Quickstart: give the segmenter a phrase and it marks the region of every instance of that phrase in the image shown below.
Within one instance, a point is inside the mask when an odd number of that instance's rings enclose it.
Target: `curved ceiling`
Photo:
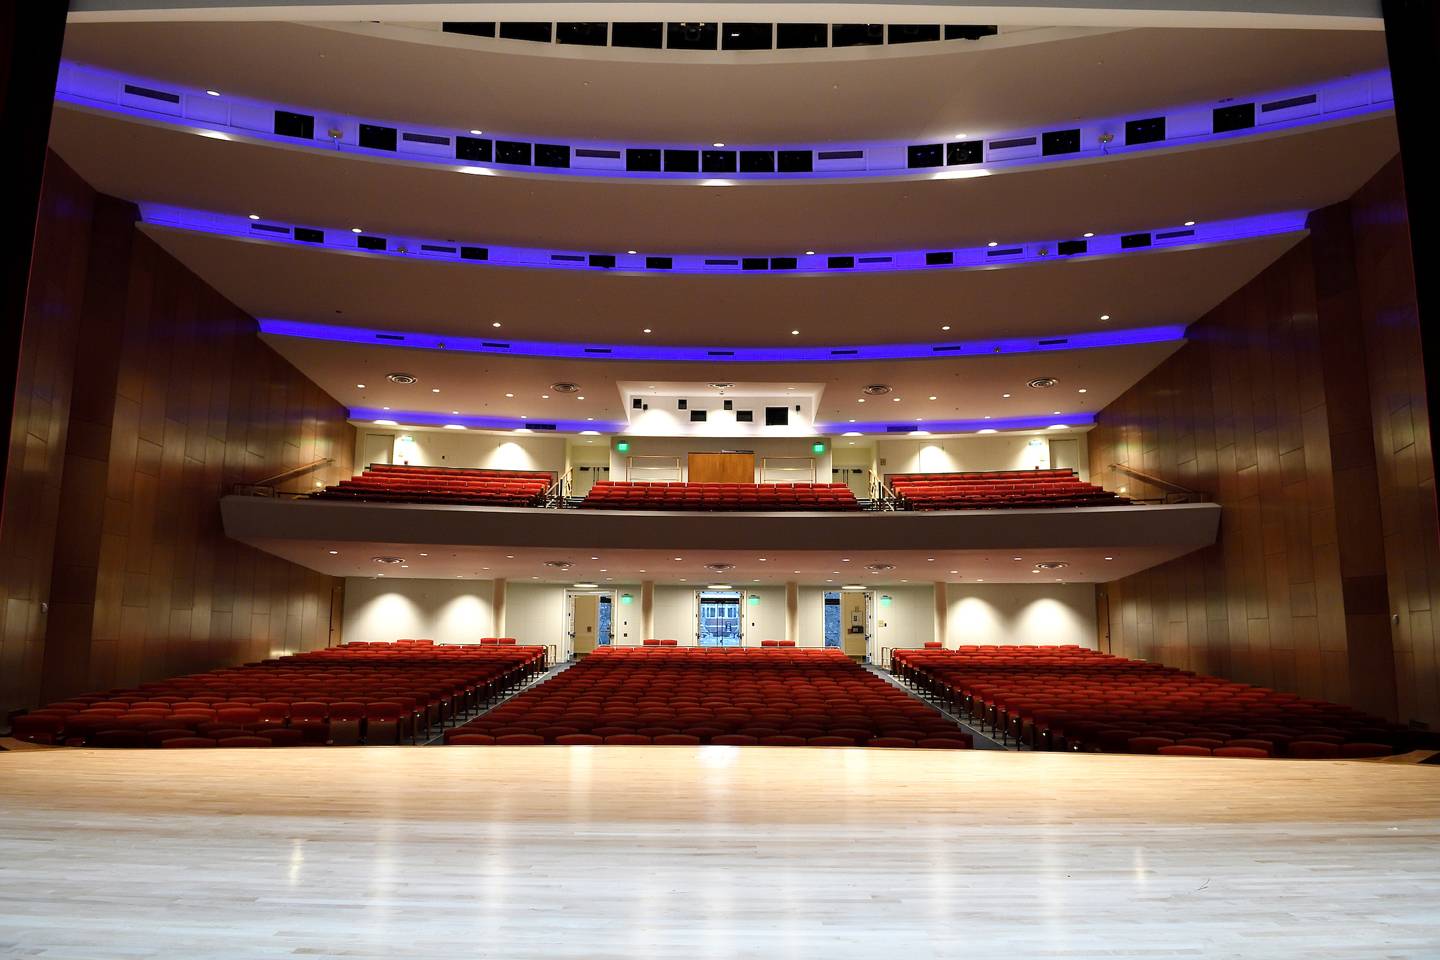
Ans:
[[[528,340],[724,346],[795,346],[944,341],[964,338],[1050,336],[1128,328],[1189,324],[1294,245],[1300,233],[1182,249],[1177,248],[991,269],[878,274],[705,276],[512,269],[341,252],[147,225],[142,228],[172,254],[252,316],[443,335],[490,335],[493,322],[503,322],[503,336]]]
[[[977,135],[1241,95],[1381,68],[1386,65],[1384,35],[1373,31],[1061,28],[1024,31],[955,46],[944,44],[860,49],[852,55],[796,58],[792,53],[710,55],[702,61],[677,62],[674,53],[635,51],[618,60],[614,51],[497,41],[377,24],[313,24],[270,22],[72,23],[67,30],[64,55],[71,60],[205,88],[385,119],[542,136],[669,142],[781,143],[952,137],[957,130]]]
[[[815,422],[843,428],[850,422],[896,422],[1035,418],[1062,423],[1068,415],[1082,424],[1183,344],[1181,340],[1089,350],[904,362],[802,363],[774,365],[634,362],[486,356],[334,342],[263,334],[263,339],[336,400],[350,409],[376,411],[404,423],[405,412],[480,417],[538,418],[567,421],[624,422],[628,415],[619,385],[626,381],[663,386],[668,382],[703,382],[719,378],[736,384],[790,382],[823,387]],[[893,394],[860,402],[863,387],[876,382],[892,385]],[[581,386],[579,395],[562,396],[548,389],[556,381],[570,381]],[[415,384],[393,384],[384,378],[397,370],[419,377]],[[1030,379],[1055,377],[1059,384],[1043,391],[1026,387]]]
[[[1006,170],[967,179],[921,179],[808,182],[762,181],[709,186],[693,182],[597,180],[539,175],[471,176],[448,167],[201,135],[186,129],[60,103],[52,120],[51,145],[86,179],[104,192],[130,199],[242,215],[254,213],[292,223],[358,224],[367,231],[500,245],[675,253],[791,254],[808,249],[834,253],[972,246],[1147,229],[1194,220],[1209,221],[1317,208],[1347,197],[1397,151],[1393,119],[1389,113],[1201,145]]]

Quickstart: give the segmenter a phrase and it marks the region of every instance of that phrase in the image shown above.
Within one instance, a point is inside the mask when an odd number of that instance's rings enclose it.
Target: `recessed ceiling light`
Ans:
[[[382,410],[389,411],[391,407],[386,406],[382,406]]]
[[[627,254],[633,255],[638,254],[636,250],[630,249],[632,250],[627,250]]]
[[[584,396],[577,396],[576,399],[582,401],[586,399]]]
[[[1058,411],[1052,411],[1052,415],[1060,415],[1061,411],[1056,410]]]
[[[1051,424],[1047,429],[1055,430],[1056,429],[1068,429],[1068,425],[1064,424]]]
[[[951,326],[947,324],[948,325],[942,325],[941,328],[942,331],[949,331],[951,328]]]
[[[673,560],[679,562],[677,561],[681,561],[684,559],[681,557],[674,557]]]
[[[1002,398],[1011,398],[1011,394],[1007,393],[1003,394],[1002,393]]]
[[[467,428],[463,425],[455,424],[445,424],[443,429],[459,430],[463,430]]]
[[[981,583],[986,582],[983,579],[977,578],[976,582],[979,583]]]
[[[893,397],[895,398],[892,398],[892,402],[901,402],[901,398],[897,397]]]
[[[1092,232],[1085,232],[1083,235],[1084,238],[1093,238],[1095,234]]]
[[[1109,314],[1101,314],[1098,318],[1102,321],[1107,321],[1111,318]]]
[[[857,402],[859,403],[863,403],[867,402],[865,398],[857,398]]]
[[[792,336],[799,335],[800,331],[798,329],[790,331]]]
[[[958,574],[958,570],[950,570],[949,573],[952,574]]]
[[[439,388],[432,388],[432,393],[437,393],[441,392]]]
[[[452,410],[452,415],[458,415],[458,410]]]
[[[998,241],[989,241],[987,246],[992,248],[998,246]]]
[[[1196,221],[1192,220],[1184,221],[1184,226],[1188,227],[1192,227],[1196,225]]]
[[[549,399],[550,395],[546,394],[542,394],[541,397],[543,399]]]
[[[850,423],[854,423],[857,422],[855,418],[851,418],[847,421]]]
[[[648,334],[652,333],[652,328],[643,328],[643,333]]]
[[[977,431],[977,433],[982,434],[993,434],[998,431],[994,428],[983,428]]]
[[[327,552],[331,555],[338,555],[339,551],[337,550],[330,550]]]
[[[1083,394],[1088,392],[1087,388],[1079,388],[1077,392]]]
[[[428,553],[423,552],[418,554],[419,556],[424,557],[428,557]]]
[[[217,97],[221,95],[219,91],[211,89],[208,89],[205,91],[207,95]]]
[[[359,389],[365,389],[366,385],[362,383],[359,383],[355,385]]]
[[[492,322],[492,327],[496,328],[500,328],[502,326],[502,322],[497,321]]]
[[[358,227],[352,227],[351,232],[355,234],[359,234],[363,232],[362,228]]]
[[[397,426],[397,421],[386,419],[378,419],[373,421],[376,425],[391,426]]]
[[[483,131],[479,129],[472,129],[468,132],[473,135],[479,135],[483,134]]]
[[[253,221],[257,221],[260,219],[260,215],[251,213],[253,214],[248,215],[248,218]]]
[[[505,395],[506,398],[511,398],[515,397],[513,393],[508,393],[508,391]]]
[[[843,558],[842,557],[841,562],[851,562],[849,558]]]
[[[938,397],[933,395],[928,397],[929,401],[934,401],[938,399]]]
[[[1012,557],[1013,562],[1014,561],[1019,561],[1023,560],[1023,557],[1017,556],[1014,557]]]

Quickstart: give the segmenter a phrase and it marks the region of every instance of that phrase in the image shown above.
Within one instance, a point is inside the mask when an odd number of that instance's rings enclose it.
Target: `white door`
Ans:
[[[391,464],[393,444],[393,436],[389,434],[365,434],[362,450],[364,465],[375,464]]]

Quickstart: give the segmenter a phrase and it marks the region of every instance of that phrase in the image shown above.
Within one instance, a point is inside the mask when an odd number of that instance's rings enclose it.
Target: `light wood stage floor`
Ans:
[[[138,751],[41,750],[0,753],[0,956],[70,960],[313,957],[378,958],[877,958],[1346,958],[1440,958],[1440,767],[1375,763],[1301,762],[935,751],[751,748],[541,747]]]

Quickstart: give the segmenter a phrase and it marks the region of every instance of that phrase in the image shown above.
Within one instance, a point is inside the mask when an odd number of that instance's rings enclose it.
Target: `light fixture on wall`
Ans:
[[[590,583],[581,582],[572,584],[572,589],[597,589],[599,585],[596,583]]]

